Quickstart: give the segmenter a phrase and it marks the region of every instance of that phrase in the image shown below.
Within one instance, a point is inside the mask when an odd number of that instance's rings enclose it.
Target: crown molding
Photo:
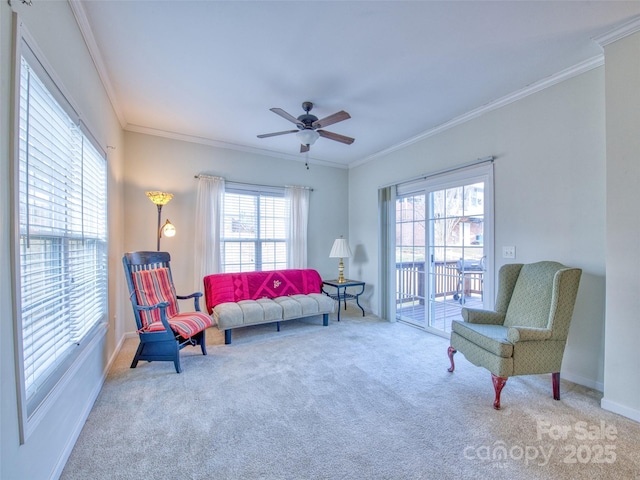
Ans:
[[[540,91],[601,66],[604,65],[604,54],[598,55],[536,82],[526,87],[464,114],[393,146],[380,151],[362,159],[349,164],[349,168],[353,168],[407,147],[486,114],[527,97]]]
[[[122,128],[127,131],[174,139],[265,156],[338,168],[353,168],[407,147],[474,119],[492,111],[520,100],[528,96],[603,65],[605,56],[600,54],[492,102],[470,111],[400,143],[348,164],[327,161],[309,157],[308,159],[300,156],[252,147],[244,146],[216,140],[134,125],[128,124],[120,107],[106,67],[91,28],[81,0],[67,0],[71,8],[108,97]],[[603,47],[640,30],[640,14],[611,31],[591,39]]]
[[[92,31],[90,24],[81,0],[67,0],[75,18],[93,62],[115,113],[123,130],[184,141],[260,155],[318,165],[344,169],[349,168],[344,163],[332,162],[310,157],[303,157],[295,155],[218,141],[212,139],[194,136],[129,124],[117,100],[117,96],[101,53]]]
[[[623,38],[636,32],[640,31],[640,15],[638,15],[616,28],[604,34],[592,38],[593,40],[603,48],[608,45]]]
[[[101,80],[113,109],[117,117],[122,128],[126,127],[126,120],[117,100],[116,94],[109,77],[107,69],[89,23],[85,10],[80,0],[67,0],[75,18],[95,67]]]
[[[208,138],[195,136],[131,124],[127,124],[124,128],[126,131],[154,136],[198,144],[219,148],[237,151],[299,162],[344,169],[349,168],[344,164],[338,163],[300,155],[296,155],[241,145],[215,140]]]

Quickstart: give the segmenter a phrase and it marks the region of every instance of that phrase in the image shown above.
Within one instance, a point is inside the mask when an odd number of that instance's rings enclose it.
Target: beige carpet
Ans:
[[[510,378],[502,394],[502,411],[492,409],[493,389],[489,372],[469,364],[461,354],[456,355],[456,373],[448,374],[447,340],[399,323],[390,323],[351,309],[337,323],[333,315],[328,327],[321,326],[321,318],[285,322],[279,334],[273,325],[234,330],[233,344],[225,347],[221,333],[212,328],[208,333],[209,355],[205,357],[192,347],[182,350],[183,374],[177,375],[171,362],[140,363],[137,369],[128,368],[138,340],[128,340],[118,357],[62,474],[62,479],[420,479],[486,478],[497,479],[640,479],[640,424],[599,408],[601,393],[562,381],[562,401],[553,401],[550,375]]]

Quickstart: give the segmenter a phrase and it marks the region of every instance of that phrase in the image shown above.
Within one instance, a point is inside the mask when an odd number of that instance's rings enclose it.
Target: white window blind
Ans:
[[[107,181],[106,160],[55,98],[63,98],[58,91],[53,95],[41,78],[41,65],[35,70],[32,59],[26,60],[23,55],[21,62],[19,127],[18,191],[19,239],[19,300],[24,382],[28,415],[37,407],[69,361],[95,326],[107,320]]]
[[[283,189],[279,191],[263,191],[228,186],[225,192],[222,243],[222,272],[235,272],[277,270],[287,268],[286,233],[288,210]]]

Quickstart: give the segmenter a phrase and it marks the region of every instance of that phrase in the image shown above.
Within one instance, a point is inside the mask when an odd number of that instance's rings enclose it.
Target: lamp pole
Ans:
[[[157,208],[158,212],[157,229],[157,251],[160,251],[160,247],[161,229],[161,212],[163,205],[158,203]]]

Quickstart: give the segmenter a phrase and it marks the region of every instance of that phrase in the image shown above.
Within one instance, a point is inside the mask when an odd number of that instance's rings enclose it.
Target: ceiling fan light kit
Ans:
[[[301,144],[309,146],[314,144],[319,137],[320,136],[318,132],[314,130],[305,128],[297,133],[296,135]]]
[[[313,107],[313,103],[307,101],[301,104],[306,113],[296,118],[280,108],[271,108],[270,110],[289,121],[295,124],[298,130],[291,130],[258,135],[258,138],[264,138],[292,133],[296,133],[296,135],[301,144],[300,153],[309,152],[309,147],[314,144],[319,137],[323,137],[346,144],[352,144],[356,139],[320,129],[330,125],[351,118],[349,114],[344,111],[340,111],[321,119],[309,113]]]

